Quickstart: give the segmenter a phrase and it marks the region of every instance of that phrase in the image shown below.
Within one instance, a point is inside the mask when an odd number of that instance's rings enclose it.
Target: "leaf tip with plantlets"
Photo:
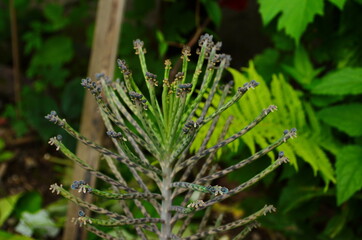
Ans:
[[[84,180],[79,180],[81,181],[74,181],[71,186],[71,189],[75,190],[79,190],[78,191],[80,194],[81,192],[85,194],[85,193],[89,193],[92,192],[92,188],[88,185],[86,184]]]
[[[128,72],[128,67],[125,60],[121,59],[117,59],[117,64],[122,73],[126,72],[127,70]]]
[[[148,82],[149,80],[150,85],[151,83],[152,85],[157,87],[158,86],[157,75],[150,72],[146,72],[145,77]]]
[[[187,206],[187,208],[188,208],[197,209],[195,210],[205,207],[205,202],[202,200],[197,200],[197,201],[189,203]]]
[[[199,47],[201,47],[201,48],[205,46],[207,49],[211,50],[211,49],[213,45],[213,36],[209,34],[206,33],[206,34],[201,35],[199,40],[198,43]]]
[[[133,41],[134,48],[135,50],[135,54],[138,55],[141,53],[146,53],[146,49],[144,47],[144,42],[139,39],[137,39]]]
[[[55,183],[51,185],[50,186],[49,190],[53,193],[56,193],[58,196],[60,193],[60,191],[63,186],[62,184],[58,185],[59,184]]]
[[[285,143],[288,139],[292,139],[296,137],[297,137],[297,130],[296,128],[292,128],[292,130],[291,128],[289,132],[289,130],[284,130],[283,132],[284,138],[283,136],[283,140]]]
[[[132,91],[130,91],[129,94],[129,96],[133,104],[134,104],[141,109],[147,110],[148,108],[147,103],[146,105],[147,101],[145,98],[144,98],[142,94]]]
[[[279,165],[283,164],[284,163],[288,163],[289,161],[289,159],[284,155],[284,151],[280,151],[278,154],[278,159],[277,159],[279,163]]]
[[[46,119],[53,123],[59,125],[57,126],[63,127],[65,122],[65,119],[60,119],[58,116],[56,111],[52,110],[50,113],[45,116],[45,120]]]
[[[86,217],[86,215],[84,211],[80,210],[78,213],[78,217],[76,218],[72,218],[71,223],[72,221],[75,225],[79,224],[80,227],[84,226],[88,224],[92,224],[92,220]]]
[[[83,79],[81,81],[81,85],[85,88],[89,90],[90,92],[97,100],[102,98],[101,94],[102,90],[102,86],[97,82],[92,81],[91,78],[87,77],[89,78]],[[103,75],[100,75],[100,79],[102,76]]]
[[[264,109],[265,116],[266,115],[270,113],[278,110],[277,106],[273,105],[271,105],[266,109]]]
[[[60,143],[62,139],[62,135],[58,135],[55,137],[53,137],[49,139],[48,144],[52,146],[52,145],[56,146],[56,150],[57,152],[60,148],[59,142]]]
[[[268,213],[272,213],[277,211],[277,209],[272,205],[265,205],[263,213],[264,216],[268,214]]]
[[[184,84],[179,84],[177,89],[176,92],[176,96],[179,97],[184,98],[187,94],[191,92],[192,87],[192,83],[186,83]]]
[[[190,61],[189,56],[191,56],[191,48],[189,46],[185,45],[184,47],[183,45],[181,59],[183,59],[187,61]]]
[[[229,189],[225,187],[221,187],[221,186],[216,185],[214,186],[208,186],[207,188],[210,192],[212,194],[215,196],[227,194],[229,191]]]

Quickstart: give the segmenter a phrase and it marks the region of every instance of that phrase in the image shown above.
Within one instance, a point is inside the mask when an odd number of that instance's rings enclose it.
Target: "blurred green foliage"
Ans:
[[[321,140],[325,143],[328,141],[339,147],[331,152],[337,160],[336,169],[339,173],[337,179],[337,188],[342,189],[348,187],[356,191],[362,188],[353,180],[347,181],[352,175],[357,176],[352,173],[341,174],[340,168],[343,164],[338,164],[341,150],[346,148],[351,150],[351,155],[356,155],[358,151],[351,146],[358,144],[362,135],[361,129],[362,115],[361,101],[359,97],[362,93],[362,52],[361,45],[357,43],[362,36],[362,31],[356,24],[362,20],[361,12],[362,8],[361,2],[353,0],[345,1],[313,1],[313,4],[324,3],[324,7],[320,10],[318,6],[313,6],[311,2],[305,1],[305,8],[299,9],[317,13],[324,16],[315,16],[314,20],[306,18],[299,20],[293,15],[293,21],[288,21],[288,27],[292,28],[293,24],[303,24],[307,26],[300,30],[298,35],[292,35],[282,23],[285,14],[294,3],[288,2],[280,2],[277,8],[283,13],[280,18],[273,19],[279,11],[273,12],[271,2],[260,0],[260,11],[265,25],[269,24],[267,30],[273,41],[275,47],[266,50],[255,59],[256,70],[266,79],[271,79],[270,70],[277,66],[275,73],[280,72],[289,78],[295,89],[301,89],[301,100],[310,106],[309,112],[314,112],[321,126],[328,126],[332,128],[332,140],[323,136]],[[347,200],[339,190],[337,191],[338,205]],[[353,160],[344,162],[343,167],[353,166]],[[287,35],[291,36],[296,41],[295,45]],[[273,61],[265,61],[271,56],[273,57]],[[310,129],[319,135],[322,134]],[[321,133],[326,133],[325,128]],[[331,150],[325,145],[326,149]]]
[[[4,140],[0,138],[0,163],[7,161],[13,158],[14,157],[14,153],[10,151],[5,150],[5,144]]]
[[[77,88],[72,88],[72,81],[78,81],[85,72],[87,61],[83,53],[87,51],[85,44],[87,30],[82,23],[92,21],[92,5],[94,10],[95,1],[91,4],[87,1],[80,1],[70,7],[66,5],[58,4],[47,1],[33,1],[13,1],[17,14],[19,44],[18,48],[20,52],[22,84],[21,93],[21,102],[6,105],[3,115],[9,119],[18,136],[23,135],[29,131],[29,127],[35,130],[44,140],[56,133],[52,128],[48,128],[42,116],[62,102],[61,110],[71,113],[72,120],[77,120],[81,111],[83,91]],[[8,7],[1,8],[0,18],[4,25],[0,26],[1,40],[10,40],[9,17]],[[2,49],[4,53],[2,61],[7,63],[11,58],[10,49]],[[8,6],[9,1],[5,1],[4,5]],[[65,103],[59,99],[66,99]]]
[[[362,49],[359,40],[362,36],[362,29],[358,26],[362,19],[362,2],[355,0],[281,1],[269,1],[259,0],[261,14],[265,28],[265,32],[272,41],[272,46],[254,58],[255,70],[269,83],[269,90],[278,94],[271,99],[279,106],[286,104],[292,108],[286,111],[293,114],[287,118],[305,119],[296,123],[305,127],[297,127],[299,136],[293,147],[299,147],[298,141],[305,135],[307,141],[300,145],[306,149],[298,156],[298,172],[287,168],[268,185],[274,192],[264,196],[278,202],[279,214],[273,218],[267,217],[266,225],[283,233],[290,239],[360,239],[362,235],[360,228],[362,212],[358,206],[361,202],[361,175],[362,167],[361,136],[362,110],[361,106],[362,66]],[[324,168],[328,166],[330,175],[326,178],[321,170],[325,182],[329,179],[336,183],[326,189],[310,170],[299,159],[303,159],[316,170],[316,166]],[[294,87],[292,92],[283,97],[284,103],[277,100],[288,84]],[[298,108],[291,98],[296,92],[303,108]],[[279,77],[278,85],[274,85],[277,73],[283,74],[288,83],[286,83]],[[319,153],[325,157],[321,162],[315,149],[320,145]],[[244,74],[250,77],[248,68]],[[239,106],[243,108],[245,103],[241,101]],[[284,182],[282,189],[277,186]],[[313,154],[307,156],[308,151]]]

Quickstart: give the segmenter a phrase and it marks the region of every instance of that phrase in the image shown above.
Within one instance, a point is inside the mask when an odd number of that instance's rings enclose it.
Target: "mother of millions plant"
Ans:
[[[104,157],[114,177],[109,176],[93,168],[65,147],[59,134],[48,141],[65,155],[95,176],[110,185],[111,190],[100,190],[88,185],[84,180],[76,181],[70,187],[86,194],[92,194],[102,198],[118,200],[123,212],[113,212],[84,201],[68,192],[62,185],[54,184],[49,189],[82,207],[96,213],[96,217],[86,216],[83,210],[79,210],[79,217],[72,220],[104,239],[124,239],[121,233],[116,237],[100,230],[95,226],[105,226],[117,228],[124,225],[133,225],[139,237],[144,240],[156,234],[158,239],[193,239],[212,238],[216,234],[240,227],[242,231],[233,239],[243,239],[257,224],[255,220],[259,217],[275,210],[272,205],[267,205],[250,216],[223,225],[220,216],[214,225],[207,227],[212,205],[231,197],[254,184],[283,163],[289,161],[283,152],[279,152],[277,160],[249,180],[232,189],[216,185],[210,185],[213,180],[220,178],[262,157],[296,135],[296,129],[285,130],[280,139],[251,156],[220,171],[213,159],[217,151],[222,147],[234,141],[248,132],[278,107],[272,105],[263,110],[254,120],[232,136],[225,138],[232,116],[224,125],[217,144],[209,148],[206,147],[216,127],[220,114],[240,99],[248,91],[259,85],[255,80],[241,86],[232,97],[227,97],[234,83],[230,82],[222,87],[220,101],[216,109],[210,108],[212,100],[219,90],[219,84],[224,69],[228,67],[231,59],[229,55],[219,54],[221,43],[212,41],[212,36],[205,34],[199,39],[198,59],[196,68],[192,75],[187,75],[190,48],[185,47],[182,51],[182,71],[170,78],[171,60],[165,61],[161,102],[156,95],[156,89],[159,85],[159,79],[147,69],[144,45],[140,40],[134,40],[134,49],[138,56],[148,92],[142,94],[124,60],[118,60],[118,65],[122,72],[124,81],[112,81],[103,74],[98,74],[95,82],[89,78],[83,79],[81,85],[89,90],[94,96],[97,102],[107,130],[107,134],[112,140],[117,151],[112,151],[90,141],[76,131],[53,111],[45,117],[65,130],[79,141],[96,150]],[[201,147],[190,157],[189,149],[200,128],[212,120],[211,125]],[[204,211],[198,231],[188,236],[183,236],[194,215],[197,211]],[[129,169],[138,186],[130,186],[121,175],[120,167]],[[136,219],[130,209],[131,201],[144,217]],[[152,193],[144,182],[152,180],[158,188]],[[175,198],[184,193],[182,203],[174,206]],[[195,166],[201,166],[196,175],[192,177],[192,171]],[[153,206],[152,213],[145,206],[146,200]],[[181,227],[175,228],[177,221]],[[200,89],[196,90],[196,85],[200,85]]]

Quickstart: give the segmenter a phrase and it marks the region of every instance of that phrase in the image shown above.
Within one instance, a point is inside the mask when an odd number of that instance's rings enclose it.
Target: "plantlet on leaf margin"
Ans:
[[[211,35],[205,34],[199,40],[198,59],[194,73],[188,76],[189,47],[182,50],[182,72],[177,73],[173,79],[170,78],[171,61],[166,59],[163,80],[147,69],[144,43],[139,40],[134,41],[134,49],[139,57],[141,68],[148,92],[142,93],[134,80],[125,60],[118,60],[118,65],[123,75],[123,80],[112,81],[103,74],[97,74],[95,82],[89,78],[83,79],[81,85],[93,94],[97,102],[109,136],[114,144],[116,151],[110,150],[92,142],[73,129],[66,120],[59,117],[55,111],[44,117],[62,128],[82,143],[96,150],[104,157],[114,177],[108,176],[93,168],[70,151],[62,142],[61,136],[53,137],[49,142],[65,155],[95,176],[109,185],[111,189],[106,191],[94,188],[82,180],[74,182],[71,187],[85,194],[93,194],[105,199],[117,199],[124,212],[114,212],[83,201],[65,190],[62,185],[54,184],[49,189],[74,202],[84,209],[89,209],[95,216],[87,216],[81,210],[78,218],[73,220],[90,231],[105,239],[124,239],[121,235],[114,237],[100,230],[96,226],[116,227],[126,225],[134,225],[137,234],[142,240],[155,235],[160,239],[197,239],[227,231],[234,228],[244,227],[235,239],[243,239],[252,228],[257,227],[255,220],[259,217],[275,210],[273,206],[267,205],[257,212],[247,217],[221,226],[222,218],[218,219],[218,224],[205,230],[210,212],[209,207],[236,194],[255,183],[275,169],[281,164],[289,160],[280,152],[276,161],[251,179],[232,189],[210,184],[214,180],[224,176],[258,159],[292,138],[296,136],[296,129],[285,130],[281,138],[253,155],[222,170],[217,170],[212,160],[219,149],[247,133],[278,108],[272,105],[263,110],[253,121],[236,133],[224,139],[232,118],[228,119],[219,138],[218,143],[211,147],[206,147],[222,113],[240,99],[250,90],[258,86],[257,81],[245,82],[231,98],[227,97],[233,82],[226,84],[222,92],[219,104],[212,110],[211,103],[218,91],[220,82],[224,69],[228,67],[231,59],[229,55],[219,54],[221,43],[213,43]],[[211,121],[211,125],[200,149],[191,156],[187,153],[200,128]],[[198,231],[188,236],[183,235],[196,211],[206,211]],[[119,171],[119,167],[127,167],[138,185],[137,189],[129,186]],[[142,218],[134,218],[129,206],[131,200],[143,216]],[[191,169],[200,161],[205,161],[196,176],[191,176]],[[184,200],[179,206],[173,205],[174,199],[185,191]],[[158,190],[152,193],[145,184],[145,180],[154,182]],[[199,199],[194,202],[189,202],[191,195],[194,191],[200,192]],[[154,209],[152,217],[144,205],[144,201],[148,201]],[[155,93],[155,88],[162,86],[163,90],[159,100]],[[177,221],[181,221],[182,225],[176,233],[173,229]],[[198,92],[194,91],[197,86],[201,86]],[[200,107],[201,115],[195,114]],[[186,179],[194,179],[190,182],[185,182]],[[203,99],[207,100],[202,104]]]

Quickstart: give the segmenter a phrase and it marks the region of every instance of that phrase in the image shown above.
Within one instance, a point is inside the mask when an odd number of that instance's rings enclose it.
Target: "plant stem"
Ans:
[[[163,201],[162,200],[161,214],[161,218],[163,222],[161,226],[161,233],[160,240],[169,240],[172,232],[171,221],[171,212],[169,211],[172,205],[171,190],[171,185],[172,181],[171,174],[171,168],[170,163],[166,163],[164,168],[163,169],[163,175],[162,190],[161,190]]]

